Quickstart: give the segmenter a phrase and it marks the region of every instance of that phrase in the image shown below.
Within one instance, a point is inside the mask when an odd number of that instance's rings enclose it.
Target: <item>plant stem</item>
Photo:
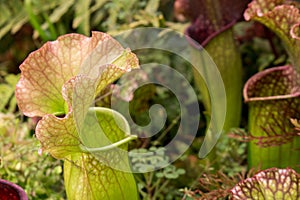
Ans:
[[[163,184],[162,186],[155,190],[155,192],[153,196],[153,199],[157,199],[158,193],[159,195],[161,191],[169,184],[170,180],[166,180]],[[158,185],[157,186],[158,188]]]
[[[85,152],[97,152],[110,150],[115,148],[130,141],[138,138],[138,136],[134,135],[129,135],[129,136],[119,141],[103,147],[96,148],[92,148],[81,145],[80,148]]]
[[[161,143],[160,142],[166,135],[177,123],[180,118],[180,115],[179,115],[174,119],[173,119],[171,124],[163,131],[155,142],[157,143]]]

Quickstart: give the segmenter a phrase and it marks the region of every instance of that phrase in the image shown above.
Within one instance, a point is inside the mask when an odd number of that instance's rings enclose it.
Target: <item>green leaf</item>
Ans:
[[[20,76],[19,75],[9,74],[5,76],[5,80],[10,86],[15,87],[20,78]]]
[[[124,56],[123,60],[128,65],[124,65],[117,61],[115,68],[120,68],[122,72],[130,69],[132,64],[133,68],[138,67],[138,62],[136,57],[128,50],[124,50],[122,46],[109,35],[99,32],[93,32],[92,37],[90,38],[77,34],[70,34],[59,37],[56,41],[48,42],[38,50],[30,54],[20,67],[21,71],[21,78],[16,87],[16,95],[19,107],[26,116],[43,116],[47,114],[66,114],[66,105],[61,92],[63,85],[73,77],[79,74],[86,74],[90,76],[94,76],[99,74],[99,70],[105,70],[104,65],[113,63],[118,58]],[[100,81],[98,90],[106,86]],[[119,73],[115,75],[114,80],[122,74]],[[106,76],[112,76],[110,73]]]
[[[151,14],[152,14],[158,11],[160,1],[158,0],[149,0],[145,9],[145,11]]]
[[[42,144],[42,149],[48,152],[53,156],[59,159],[64,158],[70,154],[84,152],[89,148],[95,148],[105,146],[123,139],[119,137],[114,139],[116,141],[110,142],[112,139],[111,137],[118,137],[112,132],[111,136],[108,136],[105,129],[110,127],[112,123],[117,127],[120,127],[124,129],[126,135],[129,135],[129,130],[128,125],[124,125],[124,121],[126,121],[121,115],[112,110],[109,111],[105,108],[95,108],[97,112],[94,112],[89,108],[93,101],[96,95],[96,90],[107,85],[116,79],[116,75],[120,76],[123,71],[115,65],[107,65],[101,70],[99,75],[93,74],[98,78],[92,79],[85,75],[79,75],[69,80],[63,87],[63,96],[69,107],[69,111],[63,119],[50,114],[44,116],[39,122],[36,129],[36,135]],[[101,121],[96,114],[100,112],[103,115]],[[116,118],[110,122],[112,116]]]
[[[5,77],[5,83],[0,84],[0,97],[1,95],[0,102],[0,111],[2,111],[6,110],[5,108],[8,104],[8,111],[13,111],[15,108],[16,107],[15,98],[13,95],[15,88],[16,85],[19,79],[19,76],[17,75],[10,74],[6,76]]]
[[[91,2],[91,0],[79,0],[75,6],[75,18],[73,21],[73,25],[72,23],[73,28],[78,28],[79,26],[79,31],[84,34],[87,35],[89,34],[90,30],[90,14],[91,14],[89,9]]]
[[[72,184],[67,189],[68,198],[73,199],[137,199],[136,188],[133,175],[129,173],[130,169],[126,149],[127,151],[127,144],[123,144],[117,148],[111,148],[103,151],[96,147],[112,146],[111,144],[119,141],[129,136],[129,126],[124,118],[119,114],[112,110],[104,108],[97,108],[95,113],[99,124],[92,123],[94,111],[90,110],[90,115],[87,119],[88,123],[83,128],[82,132],[83,144],[86,146],[95,148],[89,148],[90,151],[94,149],[97,150],[91,153],[71,155],[71,159],[74,164],[65,161],[65,176],[68,175],[68,170],[70,170],[69,181],[66,177],[66,182],[80,180],[86,181],[83,188],[78,188]],[[76,163],[80,163],[82,166],[76,166]],[[77,190],[76,194],[73,193]]]
[[[124,118],[114,110],[104,108],[89,109],[89,115],[86,119],[88,123],[86,123],[80,133],[77,131],[74,119],[70,117],[63,119],[56,118],[51,115],[44,117],[38,125],[37,132],[37,137],[42,143],[42,148],[57,158],[61,158],[66,160],[64,166],[64,174],[68,199],[85,199],[90,200],[95,199],[137,199],[135,182],[132,174],[128,173],[130,170],[127,154],[127,143],[121,144],[118,148],[112,144],[129,137],[129,126]],[[106,146],[113,146],[108,149],[102,150],[100,149]],[[97,118],[97,123],[95,123],[93,116]]]
[[[14,91],[14,88],[11,88],[9,85],[5,84],[1,84],[0,87],[0,97],[1,95],[0,104],[0,110],[2,111],[5,107],[9,101],[10,98]]]
[[[259,200],[268,199],[275,199],[294,200],[299,199],[300,193],[300,176],[294,170],[290,169],[282,169],[272,168],[260,172],[252,177],[244,180],[239,183],[233,188],[231,190],[232,195],[231,198],[233,200],[255,199]]]
[[[89,108],[99,92],[126,72],[138,66],[138,58],[128,49],[124,49],[118,42],[108,35],[100,32],[93,32],[92,38],[88,38],[78,34],[71,34],[60,37],[57,41],[47,43],[39,50],[31,54],[24,62],[21,67],[21,77],[16,90],[20,109],[28,116],[43,116],[36,127],[36,136],[42,144],[42,150],[49,153],[56,158],[66,160],[64,171],[67,195],[69,200],[82,199],[137,199],[136,187],[133,176],[131,173],[127,156],[127,142],[137,137],[130,135],[129,125],[123,116],[115,111],[105,108]],[[62,118],[54,115],[65,114]]]
[[[80,153],[82,154],[76,154],[69,157],[69,159],[73,162],[65,161],[64,166],[64,172],[65,182],[67,183],[66,188],[68,199],[72,200],[83,199],[88,200],[111,199],[126,200],[128,199],[133,200],[138,199],[137,189],[133,175],[129,173],[116,170],[110,168],[105,165],[103,165],[100,161],[90,154]],[[110,156],[108,159],[112,159]]]
[[[20,109],[28,116],[42,116],[46,114],[65,113],[64,109],[65,105],[61,92],[63,84],[78,73],[81,64],[85,56],[89,54],[98,43],[100,38],[95,37],[89,38],[76,34],[69,34],[71,35],[66,35],[59,38],[53,42],[48,42],[38,50],[30,54],[20,67],[21,71],[21,78],[16,89],[16,95]]]

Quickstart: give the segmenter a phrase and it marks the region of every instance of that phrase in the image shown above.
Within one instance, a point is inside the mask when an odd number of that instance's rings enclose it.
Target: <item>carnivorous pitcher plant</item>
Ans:
[[[107,86],[128,71],[139,66],[137,57],[129,49],[125,49],[109,35],[99,32],[93,32],[91,37],[75,34],[68,34],[60,37],[56,40],[45,44],[39,49],[30,54],[21,65],[21,77],[16,87],[16,96],[20,110],[28,117],[42,117],[36,126],[35,135],[41,143],[41,151],[49,153],[55,158],[64,160],[64,179],[67,196],[69,200],[82,199],[90,200],[103,199],[137,199],[138,195],[134,178],[130,170],[126,151],[128,141],[135,138],[130,132],[127,121],[117,112],[108,108],[92,107],[95,97]]]
[[[195,71],[194,76],[196,84],[201,93],[202,101],[206,110],[207,120],[210,120],[212,110],[212,106],[216,108],[216,117],[223,115],[218,112],[218,106],[221,106],[220,101],[225,98],[227,102],[225,123],[223,127],[223,132],[228,132],[230,128],[238,127],[241,119],[242,75],[242,66],[240,54],[235,44],[232,27],[242,18],[242,14],[247,5],[247,1],[232,0],[228,1],[223,0],[219,1],[199,0],[177,0],[175,4],[175,12],[179,17],[184,16],[193,22],[187,29],[186,34],[193,39],[190,43],[201,52],[205,53],[200,46],[203,46],[209,55],[198,59],[199,53],[194,56],[196,63],[200,62],[202,73],[203,75],[207,75],[206,71],[210,70],[208,64],[211,58],[218,68],[222,77],[226,92],[226,96],[220,96],[216,99],[211,99],[207,87],[214,88],[215,76],[207,77],[208,83],[206,84],[198,73]],[[216,138],[218,138],[215,133],[208,132],[205,134],[210,134],[211,144],[207,146],[207,151],[210,151]]]
[[[249,167],[259,167],[263,169],[274,167],[291,167],[299,171],[300,156],[299,152],[300,144],[300,139],[296,132],[294,127],[290,120],[300,118],[300,80],[299,76],[300,68],[300,50],[299,29],[300,15],[296,2],[280,0],[254,0],[249,4],[247,9],[244,14],[245,20],[254,20],[262,23],[275,33],[281,40],[289,56],[291,64],[289,65],[267,69],[258,73],[248,80],[244,88],[244,95],[245,101],[249,103],[249,124],[250,140],[248,156]]]

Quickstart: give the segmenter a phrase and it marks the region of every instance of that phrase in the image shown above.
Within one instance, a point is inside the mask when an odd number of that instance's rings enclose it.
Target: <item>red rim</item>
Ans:
[[[0,180],[0,199],[3,200],[28,200],[28,198],[24,190],[19,186],[15,184],[5,180],[1,179]]]

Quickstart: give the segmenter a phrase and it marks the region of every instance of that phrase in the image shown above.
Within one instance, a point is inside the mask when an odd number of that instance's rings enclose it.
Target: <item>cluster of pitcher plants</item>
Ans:
[[[242,114],[242,95],[248,106],[247,134],[234,134],[235,137],[248,143],[247,162],[249,170],[253,168],[262,170],[253,176],[236,183],[230,187],[220,188],[217,195],[225,197],[229,195],[231,199],[298,199],[300,195],[299,185],[300,174],[300,140],[299,136],[300,128],[298,121],[300,117],[300,19],[299,6],[297,2],[281,0],[253,0],[252,2],[236,0],[212,2],[208,0],[191,1],[176,1],[174,10],[192,21],[185,33],[204,47],[216,64],[221,74],[226,92],[227,110],[223,134],[229,133],[232,128],[239,127]],[[45,44],[39,49],[30,54],[20,66],[21,76],[16,88],[16,96],[19,108],[27,117],[40,117],[34,133],[41,144],[40,153],[47,152],[55,158],[64,160],[64,183],[68,199],[138,199],[138,189],[127,157],[128,143],[138,137],[131,134],[128,123],[121,114],[109,108],[91,106],[99,95],[111,84],[124,74],[139,67],[138,57],[128,49],[124,49],[119,42],[107,34],[100,32],[93,32],[91,38],[78,34],[68,34],[60,37],[56,40]],[[247,21],[255,21],[263,24],[280,38],[289,58],[288,64],[265,69],[254,75],[244,84],[242,79],[243,73],[242,59],[234,37],[234,25],[244,18]],[[195,71],[194,75],[195,83],[201,94],[203,104],[207,113],[207,122],[211,116],[212,108],[219,101],[211,102],[207,88],[200,76]],[[205,192],[186,193],[186,195],[197,199],[209,197]],[[207,159],[219,159],[213,149]],[[181,4],[186,4],[182,10]]]
[[[282,199],[299,199],[299,166],[300,161],[299,152],[300,148],[299,127],[297,120],[300,116],[299,108],[300,104],[299,75],[300,68],[299,57],[299,27],[300,23],[299,4],[293,1],[271,0],[253,0],[252,2],[231,0],[233,1],[220,1],[216,4],[201,0],[203,4],[192,2],[189,6],[190,11],[201,10],[199,15],[186,15],[193,12],[181,12],[192,19],[192,25],[187,29],[186,33],[203,45],[215,61],[222,75],[227,94],[228,110],[225,123],[225,130],[239,125],[241,111],[240,96],[242,84],[241,56],[237,50],[232,32],[233,26],[240,20],[239,15],[243,13],[244,20],[259,22],[275,33],[280,40],[289,57],[288,64],[269,68],[261,71],[254,75],[244,84],[243,93],[244,101],[249,105],[248,116],[247,133],[235,133],[230,135],[248,143],[247,162],[249,169],[259,169],[264,170],[232,187],[225,189],[218,188],[217,192],[199,192],[203,198],[224,197],[230,194],[231,199],[263,199],[267,198]],[[201,92],[208,93],[200,79],[197,84]],[[204,99],[204,104],[208,111],[210,107],[209,98]]]

